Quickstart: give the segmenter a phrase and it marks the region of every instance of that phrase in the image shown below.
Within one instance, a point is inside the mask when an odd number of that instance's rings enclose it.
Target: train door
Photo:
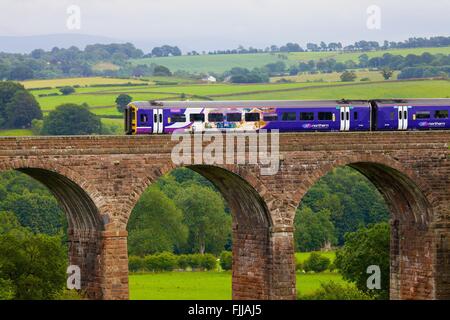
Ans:
[[[350,129],[350,108],[347,106],[341,106],[340,109],[340,131],[349,131]]]
[[[398,130],[407,130],[408,126],[408,107],[406,106],[398,106]]]
[[[163,109],[153,109],[153,133],[156,134],[163,133],[163,128],[164,130],[163,123]]]

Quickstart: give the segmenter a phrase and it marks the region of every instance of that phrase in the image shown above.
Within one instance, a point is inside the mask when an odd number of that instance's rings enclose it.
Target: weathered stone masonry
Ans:
[[[450,132],[435,131],[431,132],[299,133],[280,134],[280,170],[275,176],[262,176],[257,165],[197,165],[189,167],[212,181],[222,193],[233,212],[233,299],[295,299],[295,270],[293,240],[293,224],[295,211],[305,193],[324,175],[338,166],[349,165],[368,177],[382,193],[392,211],[391,262],[391,299],[450,299]],[[159,177],[174,168],[170,155],[175,142],[168,136],[155,136],[23,137],[19,138],[0,138],[0,171],[17,169],[42,182],[52,191],[67,213],[69,223],[70,261],[82,268],[82,286],[91,299],[128,299],[127,238],[126,226],[130,213],[143,191]]]

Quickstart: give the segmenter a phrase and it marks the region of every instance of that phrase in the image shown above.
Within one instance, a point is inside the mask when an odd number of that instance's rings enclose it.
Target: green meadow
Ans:
[[[244,67],[250,69],[257,67],[261,67],[269,63],[282,61],[289,65],[296,64],[302,61],[316,60],[333,58],[339,62],[344,62],[349,60],[358,61],[358,57],[364,53],[358,52],[294,52],[292,53],[267,53],[245,54],[227,54],[209,55],[187,56],[157,57],[152,58],[136,59],[131,62],[135,65],[153,63],[166,66],[172,71],[182,70],[194,73],[206,73],[210,72],[219,73],[229,70],[234,67]],[[409,54],[419,55],[425,52],[435,54],[439,53],[446,54],[450,54],[450,47],[438,47],[436,48],[421,48],[395,49],[364,52],[370,58],[375,57],[379,57],[386,53],[405,56]]]
[[[172,272],[137,274],[132,274],[129,276],[130,300],[181,300],[185,299],[200,300],[227,300],[231,299],[231,272],[211,272]],[[312,293],[319,288],[322,282],[334,281],[338,283],[346,283],[338,273],[310,273],[306,274],[297,274],[297,290],[299,294],[303,295]]]

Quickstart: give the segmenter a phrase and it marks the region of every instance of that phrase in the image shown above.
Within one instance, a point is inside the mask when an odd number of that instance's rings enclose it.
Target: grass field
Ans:
[[[32,131],[28,129],[7,129],[5,130],[0,130],[0,136],[29,136],[33,135]]]
[[[359,82],[342,85],[325,85],[295,90],[276,92],[269,92],[254,94],[225,96],[221,99],[228,100],[298,100],[321,99],[364,99],[387,98],[450,98],[450,81],[440,80],[428,81],[407,81],[401,82],[391,81],[379,83],[371,83]]]
[[[134,83],[146,83],[140,80],[130,79],[107,78],[101,77],[87,77],[83,78],[72,78],[41,80],[30,80],[21,82],[27,89],[47,87],[68,86],[72,86],[76,85],[83,86],[103,84],[124,84],[129,82]]]
[[[196,300],[227,300],[231,299],[231,272],[164,272],[166,273],[142,274],[132,274],[129,276],[130,294],[130,299],[135,300],[164,300],[162,299],[175,300],[189,299]],[[319,274],[297,274],[297,289],[299,294],[310,294],[320,287],[320,282],[334,281],[340,283],[346,283],[338,273],[321,273]]]
[[[337,52],[309,52],[281,53],[236,54],[220,55],[179,56],[171,57],[149,58],[132,60],[132,63],[136,65],[141,64],[149,64],[154,63],[166,66],[172,71],[183,70],[193,73],[205,73],[210,72],[221,73],[235,67],[243,67],[251,69],[255,67],[261,67],[269,63],[280,61],[284,61],[287,65],[296,64],[302,61],[325,59],[332,58],[340,62],[344,62],[348,60],[358,61],[358,58],[361,54],[366,53],[370,58],[381,56],[386,53],[405,56],[409,54],[414,54],[419,55],[425,52],[434,54],[439,53],[446,54],[450,54],[450,47],[442,47],[438,48],[425,48],[395,49],[366,52],[347,52],[343,53]]]
[[[149,64],[154,63],[159,65],[163,65],[167,67],[173,72],[179,70],[184,70],[193,73],[211,72],[222,73],[234,67],[241,67],[250,68],[259,67],[273,62],[282,61],[280,54],[258,53],[260,54],[241,54],[219,55],[178,56],[170,57],[162,57],[138,59],[132,61],[132,63],[136,65],[141,64]],[[284,61],[288,61],[286,53]]]
[[[310,256],[311,252],[296,252],[295,255],[297,262],[303,262]],[[331,262],[335,262],[334,261],[336,257],[336,252],[334,251],[328,251],[324,252],[318,251],[317,253],[321,254],[321,255],[326,257],[330,259]]]
[[[332,82],[337,82],[341,81],[340,79],[341,73],[334,72],[330,73],[323,73],[311,74],[307,73],[301,74],[294,76],[287,76],[273,77],[269,80],[272,82],[275,82],[281,79],[284,79],[297,82],[317,81]],[[379,71],[357,70],[356,69],[355,73],[357,77],[356,82],[362,79],[367,78],[371,81],[383,81],[384,79]],[[397,79],[399,72],[395,71],[391,79],[392,80]]]
[[[322,53],[318,53],[317,57],[311,58],[314,60],[318,60],[321,58],[332,58],[339,62],[344,62],[350,60],[357,62],[360,55],[367,54],[369,58],[380,57],[386,53],[389,53],[393,55],[397,55],[406,56],[410,54],[420,55],[425,52],[428,52],[432,54],[450,54],[450,47],[435,47],[431,48],[418,48],[398,49],[382,50],[378,51],[362,52],[348,52],[344,53],[328,52],[326,56]],[[305,58],[304,53],[289,53],[289,60],[300,60],[304,61],[307,60],[311,60],[310,57]]]

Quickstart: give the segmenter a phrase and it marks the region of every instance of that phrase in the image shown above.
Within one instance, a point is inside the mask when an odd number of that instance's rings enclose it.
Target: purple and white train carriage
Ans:
[[[450,99],[399,99],[397,100],[348,100],[336,101],[332,100],[324,101],[194,101],[140,101],[130,103],[125,110],[125,130],[127,134],[159,134],[170,133],[176,130],[184,130],[188,132],[204,132],[209,130],[234,131],[243,131],[265,129],[277,129],[281,132],[351,131],[381,131],[450,129]]]

